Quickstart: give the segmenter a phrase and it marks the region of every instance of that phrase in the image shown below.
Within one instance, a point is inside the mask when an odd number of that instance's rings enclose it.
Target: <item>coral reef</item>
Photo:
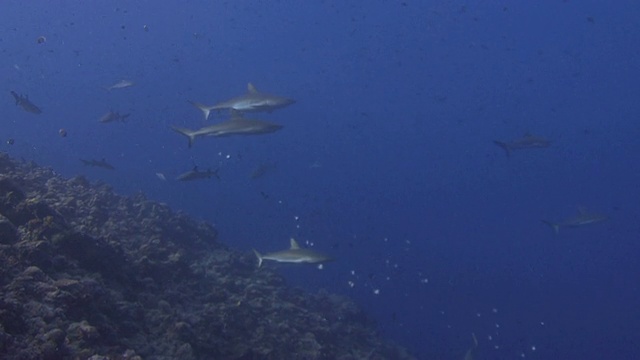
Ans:
[[[233,251],[218,241],[215,228],[204,222],[198,222],[179,212],[173,212],[167,205],[147,200],[142,194],[126,197],[116,195],[106,184],[92,184],[82,177],[64,179],[48,169],[14,160],[0,152],[0,353],[3,359],[375,359],[412,359],[407,352],[379,337],[371,320],[348,299],[323,292],[312,294],[287,287],[281,277],[269,269],[257,269],[254,256]]]

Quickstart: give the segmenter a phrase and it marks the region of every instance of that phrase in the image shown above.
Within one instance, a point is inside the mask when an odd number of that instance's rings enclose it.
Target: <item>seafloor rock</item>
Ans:
[[[340,359],[409,359],[414,358],[401,348],[380,339],[371,320],[349,300],[323,292],[311,294],[287,287],[281,277],[267,268],[257,269],[253,256],[235,252],[217,241],[217,232],[210,224],[195,221],[183,214],[173,212],[167,205],[149,201],[141,193],[129,198],[116,195],[104,184],[91,185],[83,176],[65,180],[49,170],[31,164],[19,163],[0,153],[0,353],[3,359]]]

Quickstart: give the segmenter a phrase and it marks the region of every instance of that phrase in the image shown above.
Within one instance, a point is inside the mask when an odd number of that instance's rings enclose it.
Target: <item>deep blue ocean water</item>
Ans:
[[[323,267],[291,265],[277,266],[292,285],[312,291],[324,289],[352,298],[377,321],[381,334],[407,347],[421,359],[462,359],[476,333],[479,343],[475,359],[640,359],[640,185],[640,4],[634,1],[358,1],[5,1],[0,2],[1,151],[51,167],[65,176],[81,175],[111,184],[121,195],[143,191],[147,197],[216,224],[222,242],[243,252],[282,250],[291,238],[337,258]],[[297,103],[284,109],[246,116],[284,124],[282,131],[262,136],[198,139],[192,149],[170,126],[197,128],[226,119],[226,113],[214,114],[208,122],[187,100],[212,104],[245,93],[248,81],[264,91],[297,99]],[[579,206],[610,216],[606,222],[555,232],[540,219],[561,220],[575,215]],[[527,132],[553,141],[549,148],[514,151],[509,158],[492,140],[516,140]],[[187,183],[173,180],[194,166],[219,169],[221,179]],[[36,116],[16,106],[10,91],[25,94],[44,111]],[[109,110],[131,113],[127,123],[98,124],[98,119]],[[85,167],[78,159],[107,159],[116,171]],[[108,92],[101,88],[124,78],[137,85]],[[272,165],[264,176],[251,180],[251,173],[262,164]],[[57,135],[62,127],[69,136]]]

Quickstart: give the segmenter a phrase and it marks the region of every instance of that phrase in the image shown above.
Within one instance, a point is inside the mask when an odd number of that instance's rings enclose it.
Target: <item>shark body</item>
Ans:
[[[93,160],[95,159],[90,160],[80,159],[81,162],[86,166],[97,167],[106,169],[111,170],[115,170],[114,166],[110,164],[103,158],[102,160]]]
[[[241,113],[250,112],[270,112],[277,109],[282,108],[295,103],[293,99],[275,95],[258,91],[253,84],[249,83],[247,86],[247,93],[241,96],[209,106],[197,102],[189,101],[189,103],[202,111],[205,118],[207,120],[211,112],[211,111],[234,110]]]
[[[535,136],[528,133],[525,133],[523,137],[508,142],[502,141],[494,140],[494,143],[504,149],[506,153],[507,157],[510,157],[512,151],[517,150],[539,148],[546,148],[551,145],[551,141],[544,138]]]
[[[16,105],[21,107],[26,111],[30,113],[37,114],[41,114],[42,110],[37,106],[30,101],[28,95],[20,95],[18,94],[14,91],[10,91],[11,95],[14,97]]]
[[[548,225],[553,229],[556,234],[558,234],[561,228],[572,228],[581,227],[587,225],[601,222],[606,220],[609,218],[607,215],[588,212],[584,207],[578,207],[578,213],[575,217],[568,218],[560,222],[554,222],[546,220],[542,220],[542,222]]]
[[[189,141],[189,147],[191,147],[196,138],[208,136],[217,137],[236,135],[254,135],[271,133],[279,130],[284,126],[260,120],[243,118],[239,113],[234,112],[231,119],[217,124],[204,127],[197,130],[192,130],[184,128],[172,127],[173,130],[187,137]]]
[[[121,122],[126,122],[126,120],[130,115],[129,113],[125,114],[120,114],[119,112],[109,111],[109,112],[103,115],[99,120],[100,123],[107,123],[120,121]]]
[[[309,249],[301,248],[300,247],[295,239],[291,238],[290,241],[290,247],[285,250],[269,253],[263,255],[254,249],[253,251],[258,259],[258,267],[262,266],[263,260],[269,260],[284,263],[321,263],[333,260],[332,258],[324,254]]]
[[[218,169],[214,170],[210,169],[206,171],[202,171],[198,170],[198,166],[194,166],[193,169],[178,176],[175,180],[182,181],[190,181],[197,180],[208,179],[212,177],[220,178],[218,174]]]
[[[110,91],[116,89],[122,89],[134,86],[136,84],[132,81],[128,80],[121,80],[111,85],[103,88],[108,91]]]

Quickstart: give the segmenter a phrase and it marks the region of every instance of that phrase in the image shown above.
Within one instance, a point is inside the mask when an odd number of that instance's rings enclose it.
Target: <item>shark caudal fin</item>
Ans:
[[[21,98],[15,91],[10,91],[11,94],[14,98],[16,102],[16,105],[19,105]]]
[[[559,224],[555,223],[545,220],[540,220],[545,224],[546,224],[551,227],[554,231],[556,235],[559,234],[560,226]]]
[[[210,113],[213,108],[212,106],[208,106],[197,102],[190,101],[188,100],[189,103],[202,111],[204,116],[205,120],[208,120]]]
[[[188,147],[191,148],[195,140],[195,136],[193,131],[185,128],[172,127],[172,130],[181,134],[187,137],[188,139]]]
[[[253,249],[253,251],[255,254],[258,260],[258,267],[261,267],[263,261],[263,257],[262,256],[257,250]]]
[[[501,147],[505,152],[507,157],[509,158],[511,153],[511,150],[508,144],[507,143],[495,140],[492,142],[497,145]]]

